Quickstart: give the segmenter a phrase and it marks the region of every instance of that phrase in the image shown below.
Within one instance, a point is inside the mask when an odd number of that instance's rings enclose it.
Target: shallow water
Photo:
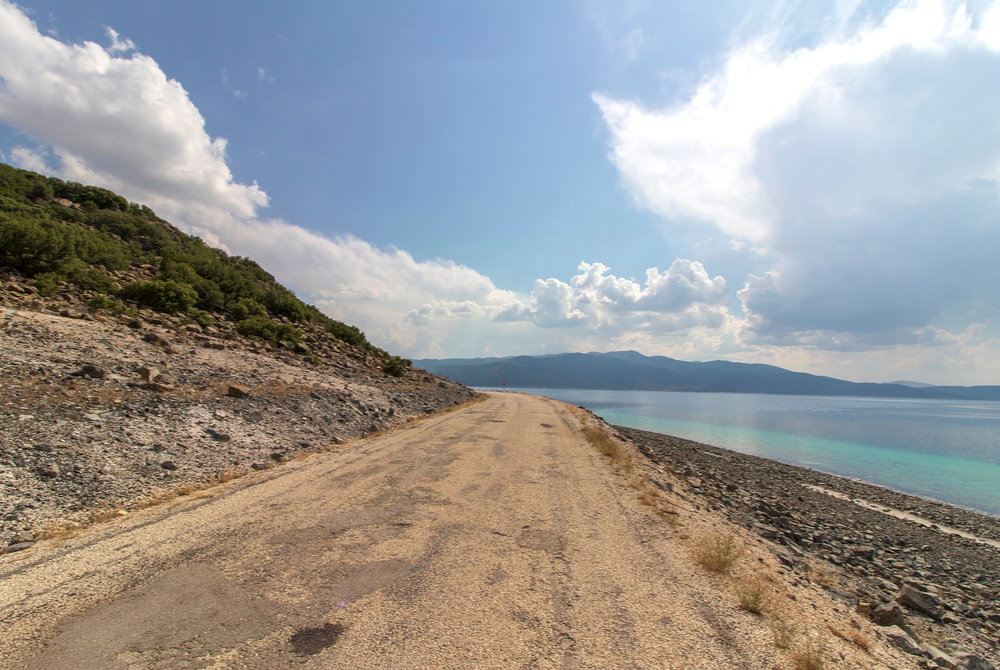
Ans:
[[[993,402],[751,394],[551,389],[510,389],[548,396],[592,410],[611,423],[668,434],[876,484],[1000,516],[1000,403]]]

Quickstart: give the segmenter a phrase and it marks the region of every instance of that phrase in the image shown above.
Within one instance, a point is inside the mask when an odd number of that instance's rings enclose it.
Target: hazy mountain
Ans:
[[[935,386],[932,384],[922,382],[903,380],[897,380],[895,381],[887,382],[888,384],[892,384],[905,386],[913,388],[929,388]]]
[[[795,372],[771,365],[738,363],[726,361],[688,362],[662,356],[646,356],[634,351],[602,353],[571,353],[548,355],[474,359],[416,359],[413,365],[471,386],[500,386],[503,382],[512,387],[541,388],[563,388],[762,393],[801,395],[838,395],[919,398],[954,398],[1000,400],[1000,386],[914,388],[904,384],[858,383],[827,377]]]

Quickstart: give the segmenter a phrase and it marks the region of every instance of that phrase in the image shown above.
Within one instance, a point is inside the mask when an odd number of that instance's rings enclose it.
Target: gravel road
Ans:
[[[211,497],[181,499],[92,528],[87,534],[4,557],[0,564],[0,657],[3,667],[30,669],[333,668],[772,668],[776,663],[771,634],[758,618],[737,609],[717,581],[698,569],[672,529],[638,502],[634,490],[582,436],[579,421],[565,405],[544,398],[508,393],[366,440],[211,490]]]

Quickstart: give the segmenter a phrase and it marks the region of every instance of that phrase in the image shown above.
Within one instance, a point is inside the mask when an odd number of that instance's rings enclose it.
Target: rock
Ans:
[[[162,336],[152,331],[148,331],[143,335],[143,340],[154,345],[162,348],[166,350],[170,350],[170,342]]]
[[[929,644],[921,644],[920,647],[925,655],[939,668],[954,669],[958,667],[956,660],[946,653],[934,646]]]
[[[160,463],[160,467],[165,470],[174,471],[178,469],[176,463],[170,460],[165,460]]]
[[[908,633],[898,626],[892,625],[881,630],[888,640],[892,645],[905,652],[914,655],[923,655],[923,651],[914,638]]]
[[[71,373],[71,376],[76,376],[85,378],[104,379],[107,377],[107,371],[93,364],[85,364],[78,370]]]
[[[4,549],[4,553],[12,553],[24,550],[29,548],[33,546],[35,542],[20,542],[9,546]]]
[[[231,436],[227,434],[218,432],[213,429],[205,429],[205,433],[209,435],[213,439],[220,442],[228,442],[231,440]]]
[[[959,667],[963,670],[997,670],[994,665],[976,654],[970,653],[959,653],[957,657],[960,664]]]
[[[58,477],[61,473],[60,469],[57,464],[53,464],[55,463],[43,466],[38,469],[38,473],[42,476],[49,478],[53,478]]]
[[[161,373],[158,368],[150,366],[142,366],[138,371],[141,381],[145,383],[154,382]]]
[[[16,533],[12,539],[14,544],[18,543],[33,542],[37,539],[32,531],[21,531]]]
[[[900,626],[905,624],[905,617],[901,609],[898,605],[881,603],[872,609],[870,620],[881,626]]]
[[[908,584],[903,586],[896,598],[897,602],[910,608],[921,612],[928,615],[937,620],[941,619],[944,612],[941,602],[934,596],[929,593],[920,590]]]
[[[252,463],[250,467],[254,470],[264,470],[268,469],[268,464],[260,462],[256,462]]]
[[[857,558],[869,561],[873,560],[876,549],[874,547],[861,545],[863,546],[857,546],[851,549],[851,557]]]
[[[251,393],[246,387],[238,385],[232,384],[227,387],[227,396],[237,398],[245,398],[250,397]]]
[[[161,393],[172,390],[174,388],[169,384],[157,381],[158,382],[146,382],[139,385],[139,388],[159,393]]]

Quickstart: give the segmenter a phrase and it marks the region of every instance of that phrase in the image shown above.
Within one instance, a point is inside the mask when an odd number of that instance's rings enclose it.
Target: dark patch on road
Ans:
[[[302,656],[308,656],[317,654],[334,645],[342,634],[346,631],[346,627],[341,624],[335,624],[327,623],[320,627],[304,628],[299,629],[289,637],[289,641],[295,654]]]

